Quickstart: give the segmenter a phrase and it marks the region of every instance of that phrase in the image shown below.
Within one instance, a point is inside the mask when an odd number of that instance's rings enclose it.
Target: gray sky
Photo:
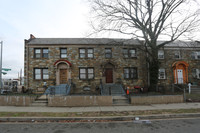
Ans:
[[[12,70],[7,75],[3,75],[3,78],[17,78],[19,70],[24,68],[24,39],[29,39],[29,35],[32,34],[36,37],[42,38],[43,37],[85,37],[88,30],[90,28],[88,22],[87,18],[88,18],[89,7],[86,2],[86,0],[0,0],[0,6],[1,4],[0,13],[0,41],[3,41],[3,68],[11,68]]]
[[[48,38],[61,38],[76,37],[74,38],[81,37],[85,37],[90,33],[89,16],[90,18],[89,7],[87,0],[0,0],[0,41],[3,41],[3,68],[9,68],[13,71],[9,71],[7,75],[3,75],[3,78],[17,78],[20,71],[20,69],[24,69],[24,39],[29,39],[31,33],[36,37],[41,38],[45,37]],[[109,34],[104,34],[99,36],[109,37]],[[117,34],[113,37],[123,37]],[[198,34],[197,40],[199,40],[199,32]]]

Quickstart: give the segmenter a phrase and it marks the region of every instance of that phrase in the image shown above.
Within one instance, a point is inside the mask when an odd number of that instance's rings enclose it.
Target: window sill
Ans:
[[[89,81],[94,80],[96,79],[80,79],[78,80]]]
[[[124,78],[124,80],[139,80],[137,79],[132,78],[126,79]]]
[[[51,79],[34,79],[34,81],[46,81]]]
[[[79,56],[79,59],[94,59],[94,57],[92,58],[80,58]]]
[[[122,57],[125,59],[137,59],[137,57]]]
[[[48,58],[33,58],[36,59],[50,59]]]

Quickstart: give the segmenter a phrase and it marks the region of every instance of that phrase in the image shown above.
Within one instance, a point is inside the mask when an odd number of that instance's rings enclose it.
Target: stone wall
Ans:
[[[0,96],[0,106],[30,106],[33,101],[34,101],[35,97],[25,96]]]
[[[113,67],[113,80],[115,84],[120,78],[124,86],[129,86],[132,88],[135,86],[147,86],[148,83],[147,78],[148,77],[147,70],[147,65],[145,57],[144,51],[141,51],[139,45],[122,45],[100,44],[92,44],[82,45],[76,44],[72,45],[68,44],[41,44],[43,45],[35,44],[25,44],[25,60],[24,64],[25,66],[24,70],[25,80],[25,88],[35,89],[43,87],[43,83],[46,82],[48,86],[56,85],[58,75],[56,75],[56,68],[54,65],[55,62],[61,59],[60,56],[60,48],[67,48],[67,58],[63,58],[68,61],[72,64],[69,70],[70,74],[69,74],[74,86],[72,93],[77,94],[98,94],[95,88],[99,86],[101,79],[104,84],[105,82],[105,68],[106,63],[112,63]],[[160,68],[164,68],[166,73],[166,79],[159,79],[158,85],[166,91],[171,91],[171,86],[174,82],[174,77],[173,73],[172,64],[177,61],[184,61],[189,64],[188,73],[188,82],[196,82],[200,84],[200,79],[195,79],[192,75],[192,69],[196,68],[200,69],[200,60],[195,60],[191,59],[191,55],[192,51],[200,50],[200,48],[182,47],[172,47],[168,46],[163,48],[165,54],[164,59],[160,59]],[[94,67],[94,79],[88,80],[79,80],[79,67]],[[33,73],[35,68],[48,68],[49,72],[49,80],[35,80]],[[128,80],[124,79],[124,67],[136,67],[138,72],[138,79],[134,79]],[[49,48],[49,58],[34,59],[34,48]],[[94,48],[94,58],[80,59],[79,56],[79,48]],[[135,48],[137,56],[134,58],[123,58],[123,48]],[[112,59],[106,59],[105,57],[105,48],[112,48]],[[174,51],[180,51],[181,55],[181,59],[174,59]],[[86,91],[82,88],[86,86],[90,88],[90,91]]]
[[[130,48],[136,48],[137,57],[133,58],[124,58],[122,52],[124,48],[128,48],[128,46],[124,46],[102,45],[90,45],[84,46],[84,48],[94,48],[94,58],[90,59],[79,59],[79,48],[83,48],[83,46],[84,45],[47,45],[43,46],[37,45],[26,45],[25,50],[29,54],[27,58],[25,58],[25,77],[26,87],[32,89],[41,88],[44,82],[46,82],[48,86],[56,85],[56,69],[54,65],[56,61],[60,60],[60,48],[67,48],[67,58],[64,60],[68,60],[72,65],[70,69],[70,75],[73,82],[75,86],[71,93],[80,94],[97,94],[95,88],[100,85],[100,79],[104,84],[105,82],[104,68],[103,64],[110,63],[110,61],[113,65],[113,77],[114,83],[118,82],[118,79],[122,79],[121,80],[125,86],[133,86],[138,85],[142,86],[146,85],[147,81],[147,76],[145,75],[146,71],[146,62],[144,62],[145,59],[143,55],[143,52],[139,50],[136,46]],[[94,79],[88,80],[79,80],[79,67],[94,67]],[[49,72],[49,80],[35,80],[33,73],[35,68],[48,68]],[[136,67],[138,72],[138,79],[130,80],[125,80],[123,75],[124,71],[124,67]],[[34,48],[49,48],[49,58],[43,59],[34,59]],[[112,48],[112,59],[106,59],[105,57],[105,48]],[[92,89],[89,91],[84,91],[82,87],[87,86]]]
[[[57,107],[65,107],[63,106],[70,107],[75,107],[92,106],[111,106],[112,104],[112,96],[49,96],[48,99],[48,106]]]
[[[164,95],[162,96],[133,96],[129,99],[131,99],[131,104],[133,105],[137,105],[152,104],[161,104],[176,103],[183,103],[184,101],[183,95]]]
[[[184,47],[164,47],[164,55],[165,55],[164,59],[160,59],[159,61],[161,62],[160,67],[160,68],[164,68],[166,73],[166,79],[160,79],[158,83],[161,87],[164,87],[165,91],[169,91],[171,88],[172,90],[171,86],[174,82],[174,77],[172,65],[175,62],[179,61],[183,61],[189,64],[188,71],[188,82],[194,83],[192,82],[199,82],[200,84],[200,80],[193,77],[192,73],[192,69],[196,68],[199,69],[200,69],[200,60],[198,59],[192,59],[191,56],[192,52],[200,50],[200,48]],[[179,51],[181,57],[178,59],[176,59],[174,55],[175,51]]]

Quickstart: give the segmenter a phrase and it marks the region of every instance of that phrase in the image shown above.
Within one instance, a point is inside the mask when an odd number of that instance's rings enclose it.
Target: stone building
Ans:
[[[145,53],[141,49],[140,43],[132,39],[119,39],[97,38],[35,38],[32,34],[29,39],[25,41],[25,62],[24,66],[25,80],[25,87],[31,89],[41,88],[45,84],[48,86],[54,86],[67,83],[71,81],[74,86],[72,91],[76,94],[97,94],[96,88],[99,88],[100,83],[107,84],[115,84],[119,83],[125,86],[141,86],[143,87],[148,85],[148,77],[147,64],[145,58]],[[174,84],[182,84],[190,82],[196,84],[200,84],[200,45],[196,42],[193,43],[189,42],[175,42],[177,43],[170,44],[159,50],[158,55],[161,63],[159,71],[159,84],[165,86],[165,89],[172,89],[167,86]]]

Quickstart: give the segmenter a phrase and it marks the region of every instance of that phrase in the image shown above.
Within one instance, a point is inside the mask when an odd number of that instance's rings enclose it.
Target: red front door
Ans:
[[[105,72],[106,79],[106,83],[113,83],[113,69],[111,68],[107,68]]]

